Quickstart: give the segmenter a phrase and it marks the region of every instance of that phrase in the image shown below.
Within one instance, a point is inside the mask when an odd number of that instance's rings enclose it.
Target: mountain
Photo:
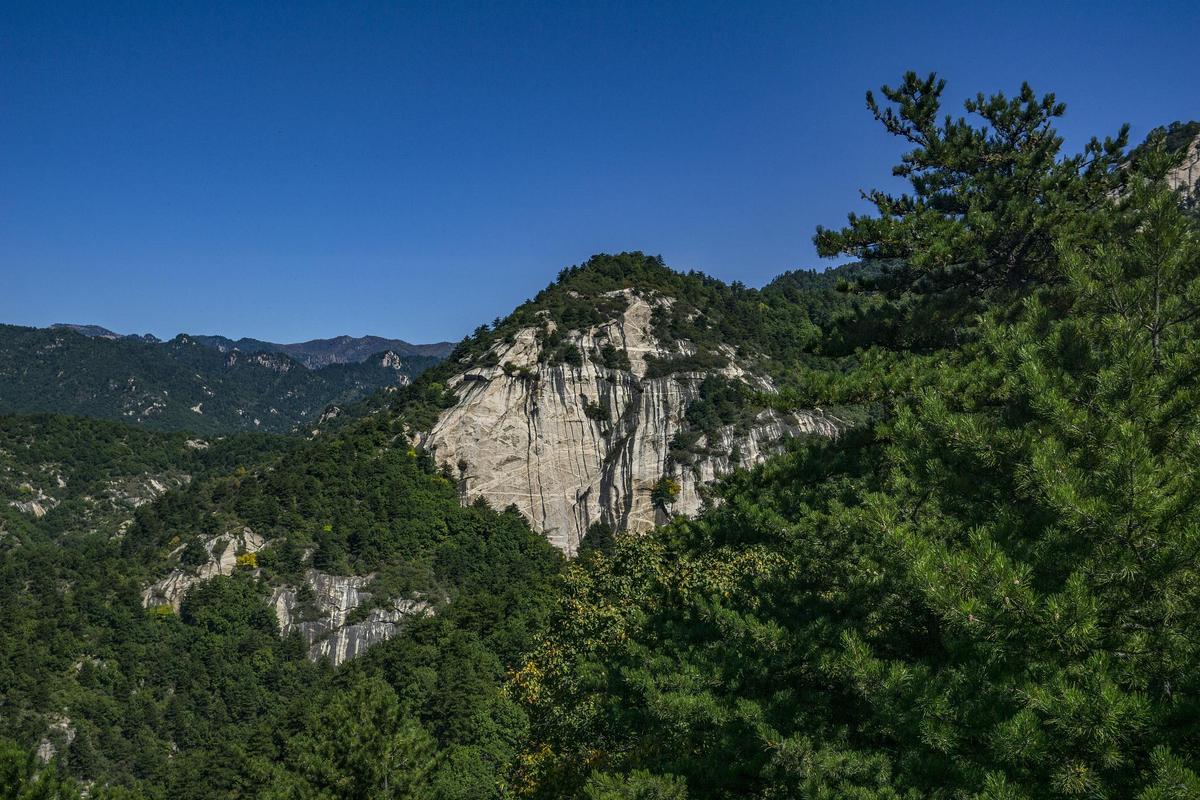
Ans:
[[[106,538],[119,537],[132,525],[136,511],[168,492],[208,476],[263,462],[294,446],[296,438],[247,433],[216,437],[198,437],[186,433],[162,432],[110,421],[47,414],[33,415],[0,415],[0,539],[27,544],[98,534]]]
[[[247,338],[234,340],[221,336],[200,335],[191,337],[196,341],[215,348],[222,352],[237,350],[250,353],[285,353],[309,369],[317,369],[334,364],[359,363],[380,352],[389,351],[401,356],[415,356],[438,359],[445,358],[454,347],[453,343],[411,344],[402,340],[370,336],[359,337],[341,336],[328,339],[315,339],[300,343],[282,344]]]
[[[438,360],[427,356],[401,356],[386,350],[358,363],[335,364],[311,371],[283,353],[220,352],[183,334],[163,344],[136,337],[111,337],[82,334],[70,328],[39,329],[0,325],[0,413],[38,411],[80,415],[133,422],[158,430],[187,430],[205,434],[251,430],[287,432],[310,425],[331,403],[347,403],[380,389],[398,388]]]
[[[395,390],[365,394],[304,423],[312,437],[161,432],[136,425],[54,416],[0,416],[0,773],[25,796],[118,797],[692,798],[1191,797],[1200,783],[1196,717],[1200,702],[1200,390],[1200,236],[1168,177],[1130,167],[1120,143],[1090,144],[1090,158],[1061,156],[1052,98],[987,99],[988,128],[950,120],[938,129],[940,83],[909,74],[880,119],[903,138],[913,194],[901,202],[873,192],[881,217],[854,216],[829,238],[845,256],[888,255],[822,272],[790,271],[759,290],[669,269],[660,258],[634,252],[595,256]],[[161,345],[17,328],[8,332],[40,392],[78,400],[76,371],[119,366],[188,384],[148,353],[167,353],[198,376],[219,358],[226,390],[280,391],[285,376],[397,368],[409,357],[390,352],[309,372],[285,353],[219,350],[183,336]]]
[[[188,335],[189,339],[224,352],[238,350],[248,353],[285,353],[310,370],[334,364],[361,363],[376,354],[387,351],[403,356],[418,356],[437,359],[445,358],[454,347],[453,343],[412,344],[402,340],[373,336],[353,337],[344,335],[327,339],[315,339],[298,343],[276,343],[250,338],[233,339],[217,335]],[[150,342],[162,341],[151,334],[120,334],[98,325],[63,323],[55,323],[49,329],[68,329],[89,337],[113,340],[122,339],[138,339]]]
[[[86,324],[56,323],[51,325],[49,329],[62,329],[71,330],[86,336],[112,340],[126,338],[139,339],[149,342],[160,342],[158,338],[148,333],[143,335],[129,334],[119,334],[101,326]]]
[[[388,721],[407,720],[406,758],[428,760],[424,779],[442,786],[437,797],[491,797],[517,754],[520,712],[500,684],[542,628],[562,558],[517,513],[461,504],[453,483],[438,473],[429,458],[404,445],[400,424],[374,416],[314,439],[246,434],[217,439],[75,417],[0,417],[0,526],[0,761],[7,777],[14,739],[38,754],[15,769],[61,765],[79,778],[132,787],[128,797],[175,798],[302,796],[311,755],[347,741],[391,735]],[[344,790],[370,772],[363,764],[347,764],[328,797],[373,796]]]
[[[762,292],[670,270],[657,258],[631,253],[597,257],[571,270],[493,329],[482,330],[408,385],[350,402],[312,438],[178,433],[127,424],[53,416],[0,418],[0,653],[25,653],[16,670],[0,662],[7,700],[0,710],[5,732],[92,781],[129,783],[154,797],[253,795],[265,784],[288,796],[317,752],[380,733],[379,714],[410,719],[413,753],[437,753],[426,773],[441,797],[497,797],[522,740],[523,714],[501,685],[542,638],[564,561],[552,545],[573,552],[611,527],[639,530],[672,512],[696,511],[710,480],[785,447],[785,437],[826,439],[841,430],[843,410],[775,410],[770,404],[791,363],[824,370],[820,327],[858,301],[832,290],[838,277],[798,273]],[[182,337],[160,345],[85,337],[72,331],[14,330],[9,350],[41,359],[20,374],[61,388],[89,384],[65,365],[147,370],[157,354],[172,354],[166,376],[183,384],[180,362],[196,375],[225,370],[213,393],[239,385],[238,372],[278,381],[299,375],[384,368],[407,357],[384,353],[364,362],[307,371],[285,354],[220,351]],[[507,487],[531,475],[541,480],[535,505]],[[548,526],[555,514],[582,518],[563,535]],[[511,462],[513,437],[526,436],[524,463]],[[138,697],[137,713],[124,714],[131,691]],[[163,418],[182,388],[171,386]],[[508,484],[488,486],[483,470]]]
[[[721,483],[718,502],[701,515],[589,549],[568,572],[547,637],[509,684],[529,715],[532,734],[516,773],[533,797],[814,798],[1164,798],[1200,796],[1200,579],[1200,438],[1200,228],[1181,206],[1179,170],[1189,161],[1126,161],[1123,132],[1068,155],[1053,127],[1064,106],[1029,89],[968,101],[966,119],[941,114],[939,78],[911,73],[867,103],[905,152],[892,174],[908,180],[905,195],[863,192],[876,208],[816,237],[825,253],[895,257],[898,266],[852,289],[877,295],[861,316],[886,335],[855,350],[813,390],[826,399],[872,406],[870,419],[832,440],[813,440]]]
[[[557,281],[493,328],[485,328],[457,348],[446,363],[397,396],[393,412],[408,416],[414,438],[456,481],[465,503],[481,497],[494,507],[514,506],[561,551],[573,555],[590,529],[641,532],[666,521],[673,514],[694,514],[703,508],[706,490],[720,476],[760,462],[798,437],[835,437],[849,422],[838,409],[778,409],[771,407],[788,370],[804,362],[820,365],[821,326],[855,302],[833,289],[854,267],[829,274],[795,273],[760,291],[727,284],[700,274],[672,272],[660,259],[639,253],[595,256],[585,264],[564,271]],[[431,413],[425,388],[435,383],[446,388]]]

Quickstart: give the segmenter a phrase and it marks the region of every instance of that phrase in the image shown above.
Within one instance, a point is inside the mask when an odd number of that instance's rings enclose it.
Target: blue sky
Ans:
[[[1195,45],[1200,36],[1200,4],[1194,2],[816,3],[691,2],[625,3],[518,2],[484,3],[7,2],[0,6],[0,321],[38,325],[70,320],[166,336],[182,331],[287,340],[367,332],[419,341],[456,339],[546,286],[559,269],[597,252],[636,249],[662,254],[670,264],[758,286],[785,269],[819,265],[810,240],[816,224],[838,225],[863,188],[886,185],[900,146],[877,128],[863,108],[863,92],[913,69],[942,73],[955,108],[975,91],[1015,90],[1024,79],[1068,102],[1063,131],[1072,147],[1130,121],[1136,138],[1158,123],[1200,117]]]

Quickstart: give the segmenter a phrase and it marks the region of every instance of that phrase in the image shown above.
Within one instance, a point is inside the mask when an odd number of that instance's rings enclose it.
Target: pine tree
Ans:
[[[427,797],[430,774],[434,764],[434,741],[413,718],[405,715],[394,690],[376,677],[356,682],[352,688],[336,693],[315,720],[309,734],[295,738],[289,745],[289,769],[276,773],[277,784],[267,789],[263,796],[280,800],[302,798],[337,798],[341,800],[402,800]]]
[[[969,342],[925,356],[859,357],[845,384],[889,400],[882,419],[833,443],[806,447],[725,484],[720,505],[695,523],[678,521],[648,537],[620,539],[612,555],[572,570],[553,633],[512,682],[529,709],[535,735],[523,764],[542,796],[570,796],[596,772],[682,775],[692,797],[887,798],[1194,797],[1200,748],[1200,399],[1200,250],[1197,231],[1161,181],[1162,162],[1148,156],[1095,206],[1075,202],[1117,179],[1076,164],[1055,209],[1043,208],[1014,274],[984,254],[1012,246],[998,231],[1024,217],[1005,177],[983,159],[957,183],[980,209],[996,210],[986,225],[974,211],[937,223],[930,207],[889,223],[887,233],[928,234],[921,246],[975,282],[1009,290],[1005,304],[984,305]],[[1044,121],[1058,106],[1028,99],[1000,111]],[[902,119],[933,119],[920,85]],[[984,143],[949,122],[939,137]],[[1058,165],[1033,171],[1054,186]],[[910,290],[942,292],[930,281]],[[1112,144],[1088,151],[1102,159]]]
[[[1080,155],[1061,156],[1063,141],[1052,125],[1066,110],[1053,94],[1039,96],[1025,83],[1016,97],[980,94],[964,103],[966,112],[979,118],[979,125],[964,117],[939,119],[945,82],[932,73],[924,78],[908,71],[899,86],[880,88],[888,105],[882,107],[872,92],[867,92],[867,107],[888,132],[913,146],[892,172],[910,182],[913,191],[895,196],[876,189],[863,195],[876,207],[877,216],[850,215],[848,226],[839,231],[819,228],[814,240],[822,256],[848,254],[863,259],[887,259],[902,262],[892,277],[896,286],[927,290],[966,285],[972,288],[1024,285],[1030,280],[1054,277],[1055,245],[1067,231],[1076,236],[1090,214],[1104,207],[1118,182],[1128,135],[1127,125],[1116,137],[1091,140]]]

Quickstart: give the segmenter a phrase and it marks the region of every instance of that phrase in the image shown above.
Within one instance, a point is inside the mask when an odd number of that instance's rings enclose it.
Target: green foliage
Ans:
[[[209,554],[207,549],[196,539],[189,541],[180,555],[180,563],[186,566],[193,567],[197,567],[205,563],[209,560]]]
[[[877,190],[868,194],[878,216],[850,215],[848,227],[840,231],[818,229],[815,240],[821,255],[850,254],[862,259],[900,259],[904,265],[891,277],[902,286],[916,285],[923,290],[961,285],[973,288],[1018,287],[1030,280],[1054,277],[1055,246],[1064,236],[1087,237],[1091,213],[1103,208],[1119,180],[1128,126],[1114,138],[1090,141],[1081,154],[1065,157],[1060,155],[1063,142],[1051,125],[1066,109],[1051,93],[1038,97],[1026,83],[1012,99],[1001,93],[967,99],[963,108],[982,122],[978,127],[965,118],[939,118],[945,82],[933,74],[923,77],[909,71],[899,87],[881,87],[888,106],[881,106],[871,92],[866,93],[868,109],[887,131],[913,146],[892,173],[911,182],[912,194],[891,195]]]
[[[599,352],[599,360],[602,365],[608,369],[630,371],[631,365],[627,351],[623,348],[618,348],[610,342],[604,342],[601,346]]]
[[[1152,152],[1157,149],[1161,149],[1170,154],[1180,155],[1189,148],[1200,134],[1200,121],[1193,120],[1188,122],[1176,121],[1169,124],[1152,130],[1144,143],[1130,151],[1130,161],[1136,165],[1142,156]]]
[[[285,433],[315,420],[329,404],[347,404],[384,387],[395,387],[401,376],[414,376],[439,360],[420,356],[405,357],[400,370],[383,367],[377,359],[310,370],[281,353],[223,353],[184,335],[162,344],[128,338],[113,340],[89,337],[67,329],[39,329],[0,325],[0,413],[47,412],[88,416],[136,423],[155,430],[186,430],[209,434],[250,431]]]
[[[823,273],[791,272],[759,291],[738,283],[728,284],[694,271],[682,273],[669,269],[660,257],[633,252],[594,255],[587,263],[561,270],[556,281],[492,327],[483,326],[461,343],[445,364],[416,380],[444,380],[467,364],[479,364],[493,344],[512,340],[519,328],[538,327],[542,363],[579,365],[564,334],[609,321],[626,309],[626,291],[646,297],[667,297],[673,300],[669,308],[658,308],[653,319],[653,333],[666,344],[687,341],[698,350],[695,355],[649,361],[652,378],[682,372],[715,370],[727,364],[730,356],[722,349],[732,347],[743,359],[781,378],[799,361],[821,362],[822,333],[833,328],[837,320],[868,302],[860,296],[834,291],[840,280],[871,270],[855,265],[827,270]],[[630,369],[628,352],[607,340],[591,358],[609,369]],[[516,374],[516,365],[504,368],[507,374]]]
[[[310,730],[288,742],[286,767],[272,775],[272,784],[262,795],[265,800],[287,800],[291,798],[327,798],[341,800],[399,800],[429,797],[429,779],[435,765],[436,744],[415,718],[404,713],[394,690],[380,678],[369,678],[357,683],[350,689],[336,692],[327,704],[315,711]]]
[[[605,403],[598,402],[584,396],[582,399],[584,415],[588,418],[601,423],[607,423],[611,421],[611,411],[609,405]]]
[[[6,739],[0,739],[0,796],[14,800],[79,800],[78,787],[71,781],[61,776],[56,764],[44,765],[37,760],[33,753]]]
[[[609,555],[572,565],[550,634],[512,681],[530,716],[532,733],[520,770],[534,797],[574,796],[615,774],[679,775],[693,798],[1194,797],[1200,752],[1195,723],[1200,705],[1200,472],[1200,387],[1200,234],[1159,180],[1167,163],[1150,154],[1124,179],[1121,194],[1086,212],[1067,203],[1032,226],[1049,240],[1022,255],[1015,272],[1031,279],[1023,291],[993,296],[965,340],[932,353],[863,352],[824,388],[877,404],[868,424],[830,443],[803,442],[780,458],[724,481],[718,504],[695,522],[679,520],[644,537],[621,537]],[[975,258],[992,240],[955,222],[924,245],[947,248],[945,264],[988,264]],[[985,194],[971,201],[986,209],[1011,185],[991,182],[986,159],[963,179]],[[956,289],[928,282],[916,289],[953,297]],[[1046,105],[1019,103],[1038,121]]]
[[[149,501],[166,488],[181,486],[187,481],[232,471],[241,464],[270,463],[297,443],[293,440],[265,434],[241,434],[198,440],[181,433],[161,433],[125,424],[83,418],[41,414],[37,415],[0,415],[0,529],[7,528],[12,537],[7,543],[91,532],[114,533],[135,514],[136,507]],[[9,504],[36,500],[46,513],[42,518]]]
[[[56,542],[36,538],[0,553],[0,727],[28,748],[34,747],[54,715],[68,714],[76,734],[64,757],[71,777],[139,788],[151,798],[255,796],[270,786],[297,796],[368,796],[383,773],[364,772],[358,759],[377,752],[398,752],[388,779],[391,792],[414,761],[404,761],[411,748],[427,741],[434,764],[418,782],[423,797],[493,797],[517,751],[525,716],[500,693],[505,673],[545,625],[560,557],[516,512],[460,506],[454,486],[432,471],[431,460],[397,443],[401,421],[375,417],[297,444],[285,459],[203,476],[139,509],[124,537],[74,532]],[[371,588],[378,602],[420,591],[439,605],[434,619],[413,622],[404,633],[337,671],[308,661],[306,644],[297,636],[280,637],[275,612],[268,604],[272,584],[296,584],[307,566],[302,553],[316,541],[315,561],[330,545],[333,566],[360,574],[377,573]],[[256,565],[196,586],[186,595],[179,615],[144,611],[140,590],[171,564],[166,555],[179,545],[245,525],[270,539]],[[384,681],[402,702],[365,719],[397,721],[349,744],[340,741],[327,713],[352,718],[387,692],[374,690],[369,704],[355,693],[368,681]],[[388,751],[395,736],[409,749]],[[300,590],[298,614],[310,599]]]
[[[58,416],[0,418],[0,731],[0,795],[26,798],[136,797],[676,799],[1137,797],[1146,800],[1200,797],[1200,387],[1200,232],[1162,183],[1171,166],[1174,128],[1121,163],[1122,136],[1066,158],[1051,124],[1063,111],[1053,97],[975,98],[966,107],[986,122],[939,121],[941,82],[912,76],[871,110],[887,129],[916,145],[898,167],[913,195],[872,195],[878,215],[817,236],[821,247],[873,259],[822,273],[790,272],[759,291],[679,272],[642,253],[595,256],[493,326],[481,326],[450,359],[407,386],[362,402],[308,440],[243,435],[188,444],[188,436]],[[454,477],[408,440],[457,400],[448,381],[468,367],[500,366],[492,346],[536,327],[546,365],[583,366],[564,333],[605,322],[626,306],[627,292],[673,298],[651,320],[657,337],[695,355],[648,361],[652,377],[707,371],[670,446],[671,467],[687,464],[728,428],[744,430],[762,406],[822,405],[857,423],[836,440],[795,440],[779,458],[723,478],[711,508],[641,536],[619,535],[599,521],[588,529],[576,561],[566,564],[515,510],[461,504]],[[420,594],[436,610],[339,669],[310,661],[300,635],[281,636],[269,597],[280,584],[296,585],[297,615],[313,616],[316,598],[302,576],[308,568],[368,576],[374,604]],[[142,608],[142,589],[174,566],[206,562],[206,538],[245,526],[270,542],[232,574],[192,587],[179,610]],[[784,387],[776,397],[713,373],[734,354]],[[152,503],[127,503],[130,487],[152,476],[174,488]],[[679,497],[671,469],[653,486],[652,503],[665,513]],[[629,354],[607,341],[589,356],[611,370],[629,369]],[[610,423],[608,399],[582,399],[587,417]],[[53,507],[39,519],[8,504],[33,500]],[[59,750],[48,765],[31,755],[44,736]],[[534,370],[503,364],[509,377],[536,380]]]
[[[646,378],[662,378],[678,373],[703,373],[709,371],[722,369],[730,364],[727,356],[721,354],[707,353],[696,353],[696,354],[665,357],[657,357],[649,354],[645,358],[647,367],[646,372]]]
[[[616,536],[610,525],[602,521],[598,521],[591,524],[580,542],[577,555],[581,559],[585,558],[589,553],[601,553],[609,556],[614,552],[616,545]]]
[[[669,476],[663,476],[656,481],[651,492],[651,500],[654,506],[660,510],[665,511],[677,500],[681,486],[677,480]]]
[[[594,775],[585,786],[583,793],[587,800],[687,800],[686,784],[676,776],[655,776],[645,771],[638,770],[628,775],[612,775],[601,773]]]

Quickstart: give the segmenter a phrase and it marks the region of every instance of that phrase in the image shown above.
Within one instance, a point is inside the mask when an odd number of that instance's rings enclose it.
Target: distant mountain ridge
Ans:
[[[132,334],[120,334],[98,325],[89,324],[55,323],[48,327],[52,330],[70,330],[88,337],[112,340],[123,339],[136,339],[157,344],[162,340],[152,334],[147,333],[142,335]]]
[[[0,414],[42,412],[77,415],[135,423],[156,430],[182,430],[208,434],[253,431],[282,433],[308,429],[329,405],[351,403],[378,390],[398,388],[440,360],[431,356],[403,355],[387,349],[351,363],[334,363],[311,370],[285,352],[230,350],[223,352],[184,333],[167,342],[150,341],[138,336],[120,336],[91,327],[61,326],[45,329],[0,325]]]
[[[275,352],[287,354],[309,369],[316,369],[333,364],[360,363],[381,352],[390,351],[402,356],[419,356],[443,359],[453,350],[454,344],[450,342],[415,344],[400,340],[370,335],[359,337],[345,335],[324,339],[315,339],[297,343],[277,343],[245,337],[235,340],[219,335],[197,335],[190,338],[200,343],[217,349],[222,352],[237,350],[250,353],[263,352]]]
[[[222,352],[237,350],[248,353],[285,353],[308,369],[317,369],[334,364],[360,363],[379,353],[390,351],[400,356],[418,356],[442,359],[449,355],[455,344],[451,342],[416,344],[402,340],[370,335],[358,337],[343,335],[331,338],[315,339],[294,343],[279,343],[245,337],[236,340],[222,335],[188,335],[189,339]],[[133,339],[155,343],[163,341],[151,334],[120,334],[99,325],[67,323],[55,323],[48,328],[54,330],[68,329],[89,337],[112,340]]]

